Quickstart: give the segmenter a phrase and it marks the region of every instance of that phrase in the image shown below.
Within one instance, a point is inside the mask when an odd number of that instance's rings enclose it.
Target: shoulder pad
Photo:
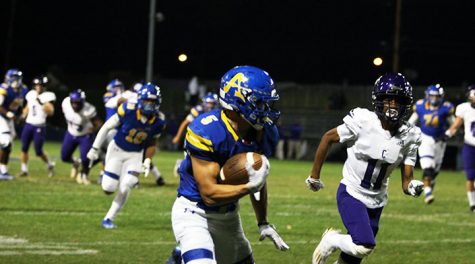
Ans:
[[[424,104],[424,99],[419,99],[418,101],[417,99],[416,105],[419,105]]]

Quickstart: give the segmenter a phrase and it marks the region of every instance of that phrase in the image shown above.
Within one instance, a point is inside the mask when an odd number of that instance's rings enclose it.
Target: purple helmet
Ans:
[[[388,73],[381,76],[376,80],[372,93],[372,102],[375,112],[378,116],[378,117],[387,121],[392,124],[400,124],[406,114],[408,113],[413,101],[412,91],[412,87],[403,75],[399,73]],[[384,113],[384,100],[389,98],[390,99],[395,99],[399,105],[397,108],[390,108]]]
[[[75,112],[79,112],[83,107],[86,99],[85,92],[80,89],[78,89],[73,91],[69,94],[70,102],[72,107]]]

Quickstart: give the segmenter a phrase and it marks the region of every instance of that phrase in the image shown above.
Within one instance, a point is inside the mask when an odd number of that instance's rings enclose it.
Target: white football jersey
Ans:
[[[369,208],[375,208],[384,206],[387,202],[387,192],[389,177],[393,169],[399,166],[401,162],[407,165],[415,166],[417,150],[421,142],[421,132],[419,128],[409,124],[407,122],[400,127],[396,135],[391,136],[390,132],[382,128],[381,122],[375,113],[367,109],[355,108],[343,119],[344,123],[336,128],[342,143],[346,143],[348,156],[343,168],[343,178],[341,182],[347,186],[347,191],[350,195],[364,203]]]
[[[91,120],[97,115],[95,107],[89,103],[85,101],[83,108],[79,112],[75,112],[72,107],[69,96],[63,100],[62,105],[62,110],[68,125],[68,131],[71,135],[76,136],[83,136],[91,133],[93,126]]]
[[[26,119],[26,123],[31,124],[37,126],[45,126],[47,115],[43,109],[43,105],[39,103],[38,96],[39,96],[36,90],[30,90],[26,95],[25,99],[26,98],[28,109],[28,114]]]
[[[138,101],[137,97],[137,93],[134,92],[129,90],[126,90],[121,94],[122,98],[125,98],[129,104],[130,103],[136,104]]]
[[[466,102],[457,106],[455,116],[463,118],[464,122],[464,143],[468,144],[472,146],[475,146],[475,109],[471,106],[470,102]]]

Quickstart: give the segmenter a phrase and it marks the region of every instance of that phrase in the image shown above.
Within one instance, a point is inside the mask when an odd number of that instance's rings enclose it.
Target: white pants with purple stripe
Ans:
[[[439,172],[442,163],[446,146],[446,142],[442,141],[435,141],[433,137],[426,135],[422,133],[422,141],[420,146],[418,150],[419,158],[419,162],[422,169],[427,169],[432,168]]]
[[[182,257],[185,264],[198,264],[231,263],[235,263],[243,260],[250,256],[252,252],[249,242],[245,236],[242,228],[241,221],[238,211],[239,207],[230,212],[224,213],[210,213],[198,207],[196,202],[191,201],[182,196],[177,198],[173,206],[172,213],[172,224],[175,237],[181,247]]]

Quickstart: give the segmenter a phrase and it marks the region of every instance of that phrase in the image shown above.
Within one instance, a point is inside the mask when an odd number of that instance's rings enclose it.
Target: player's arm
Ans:
[[[7,92],[3,89],[1,89],[0,92],[0,114],[5,116],[10,119],[14,119],[15,115],[14,113],[5,108],[6,107],[1,106],[3,103],[5,99],[5,94],[3,94]]]
[[[183,132],[190,123],[190,121],[186,118],[185,118],[180,125],[176,134],[172,140],[173,145],[178,143]]]
[[[321,169],[328,153],[332,144],[340,141],[340,137],[337,131],[337,128],[333,128],[325,133],[322,138],[316,151],[313,165],[312,169],[310,173],[310,177],[314,179],[320,179],[320,175]]]
[[[401,167],[401,175],[402,189],[404,193],[409,195],[410,194],[408,190],[409,183],[413,180],[413,177],[414,167],[409,165],[403,164]]]
[[[235,201],[251,192],[247,185],[247,184],[234,185],[218,184],[217,180],[220,170],[220,166],[217,162],[204,160],[190,155],[191,159],[194,177],[198,185],[201,197],[206,205],[210,206],[214,206]]]
[[[413,125],[415,125],[419,117],[417,113],[417,112],[414,111],[408,120],[409,123]]]
[[[24,120],[25,120],[28,115],[29,111],[28,104],[27,102],[26,104],[22,111],[21,119]]]
[[[91,121],[93,125],[92,132],[95,132],[100,130],[103,125],[103,121],[98,117],[97,116],[93,117]]]
[[[254,195],[250,195],[251,202],[256,216],[256,218],[258,225],[269,224],[268,222],[267,215],[267,196],[268,198],[267,191],[267,184],[264,184],[264,185],[260,191]],[[257,195],[258,197],[255,196]]]
[[[88,159],[92,161],[98,159],[99,155],[99,150],[105,140],[106,140],[108,132],[113,129],[117,128],[120,124],[120,120],[118,114],[114,114],[113,116],[106,121],[97,134],[95,139],[91,148],[87,154]]]
[[[461,117],[456,117],[454,121],[448,130],[447,129],[445,133],[448,137],[452,137],[457,131],[460,128],[463,123],[463,118]]]

